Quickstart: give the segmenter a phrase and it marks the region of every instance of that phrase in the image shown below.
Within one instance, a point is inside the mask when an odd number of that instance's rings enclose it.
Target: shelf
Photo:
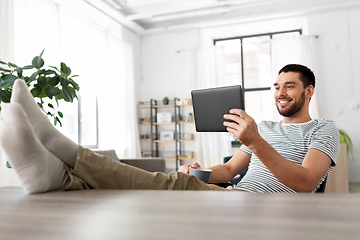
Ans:
[[[176,123],[174,122],[170,122],[166,123],[153,123],[153,125],[173,125]],[[192,121],[193,122],[181,121],[176,124],[184,124],[195,123]],[[149,122],[140,122],[140,125],[151,125],[151,123]]]
[[[194,124],[193,118],[191,114],[186,118],[182,117],[180,121],[178,117],[179,115],[181,118],[182,107],[192,107],[192,99],[182,100],[182,101],[178,98],[174,98],[174,100],[170,101],[168,105],[164,105],[162,101],[152,100],[144,102],[139,102],[138,107],[140,109],[146,109],[144,111],[150,110],[147,118],[138,118],[138,124],[141,125],[150,127],[150,134],[140,135],[139,137],[144,146],[151,146],[151,152],[143,152],[143,157],[148,156],[157,156],[162,157],[167,160],[175,160],[176,170],[178,170],[179,163],[182,164],[181,160],[193,159],[193,153],[184,151],[183,146],[184,142],[193,141],[194,137],[193,134],[182,134],[182,128],[186,128],[183,124]],[[159,151],[159,143],[166,145],[160,147],[167,150],[168,146],[166,144],[171,143],[175,145],[175,152],[168,152],[161,154]],[[171,128],[175,130],[166,134],[170,135],[165,137],[160,137],[162,131],[159,130],[158,126],[163,126],[171,126]],[[173,139],[171,140],[159,140],[161,139]],[[168,136],[173,135],[173,138]],[[184,121],[186,120],[192,120],[190,121]],[[146,135],[149,138],[145,138]]]
[[[175,107],[173,104],[171,105],[154,105],[153,108],[171,108]],[[138,107],[142,109],[148,109],[151,107],[148,105],[139,105]],[[176,107],[183,107],[188,106],[192,106],[192,104],[184,104],[182,105],[176,105]]]
[[[193,159],[194,157],[194,152],[190,151],[192,152],[188,152],[188,155],[179,155],[178,158],[180,160],[184,160]],[[167,157],[162,154],[161,156],[158,157],[165,159],[166,160],[176,160],[176,157]],[[151,152],[143,152],[141,153],[142,157],[151,157]]]
[[[180,160],[186,160],[193,159],[194,155],[193,151],[192,153],[191,151],[189,156],[185,155],[179,155],[178,158]],[[176,160],[176,158],[174,157],[166,157],[163,159],[168,160]]]
[[[163,105],[153,105],[152,108],[171,108],[175,107],[175,104],[171,104],[165,105],[161,104]],[[144,102],[139,102],[138,107],[138,108],[145,109],[149,109],[151,106],[147,104],[145,106]],[[189,103],[180,104],[176,104],[176,107],[181,107],[192,106],[192,101],[190,100],[188,100]]]
[[[154,140],[154,142],[161,143],[171,142],[175,142],[175,140]],[[187,140],[178,140],[178,142],[192,141],[194,140],[188,139],[189,140],[185,139]]]
[[[182,139],[178,139],[178,142],[180,142],[193,141],[194,139],[194,134],[182,134]],[[175,142],[175,138],[174,140],[164,140],[154,139],[153,142],[158,143]],[[140,135],[140,137],[139,135],[140,141],[147,142],[151,142],[151,139],[149,138],[144,138],[144,135]]]

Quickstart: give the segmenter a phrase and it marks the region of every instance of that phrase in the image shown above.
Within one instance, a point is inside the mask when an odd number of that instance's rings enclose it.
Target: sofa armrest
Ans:
[[[165,159],[161,158],[137,158],[133,159],[120,159],[120,163],[121,162],[128,164],[132,166],[137,167],[150,172],[161,172],[165,173],[166,172],[166,168]]]
[[[116,150],[111,149],[109,150],[94,151],[97,153],[111,158],[114,160],[142,169],[151,172],[161,172],[166,173],[166,166],[165,159],[163,158],[154,157],[146,158],[135,158],[123,159],[119,159],[115,151]]]

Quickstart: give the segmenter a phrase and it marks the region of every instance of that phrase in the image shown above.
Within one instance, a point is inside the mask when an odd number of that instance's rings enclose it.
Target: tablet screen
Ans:
[[[242,97],[242,90],[240,84],[235,86],[231,86],[214,88],[195,90],[191,92],[193,104],[193,108],[195,121],[196,131],[199,132],[227,132],[226,127],[222,124],[225,120],[223,117],[224,114],[228,114],[230,109],[236,108],[240,109],[244,109],[244,105]]]

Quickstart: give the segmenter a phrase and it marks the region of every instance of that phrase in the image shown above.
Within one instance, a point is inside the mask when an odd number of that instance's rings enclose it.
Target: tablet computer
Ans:
[[[229,113],[229,110],[235,108],[240,109],[244,109],[244,103],[242,97],[242,89],[240,85],[234,85],[236,86],[231,86],[214,88],[195,90],[191,92],[193,104],[193,109],[195,121],[196,131],[199,132],[227,132],[226,128],[223,124],[224,120],[223,115]]]

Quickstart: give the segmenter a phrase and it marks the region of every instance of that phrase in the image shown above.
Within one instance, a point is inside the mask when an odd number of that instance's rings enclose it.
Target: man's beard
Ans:
[[[301,110],[304,105],[305,101],[305,90],[301,95],[299,99],[296,100],[299,100],[295,102],[294,105],[293,105],[286,109],[281,109],[277,103],[276,106],[278,110],[279,114],[285,117],[290,117],[292,116]],[[277,101],[281,99],[280,97]]]

